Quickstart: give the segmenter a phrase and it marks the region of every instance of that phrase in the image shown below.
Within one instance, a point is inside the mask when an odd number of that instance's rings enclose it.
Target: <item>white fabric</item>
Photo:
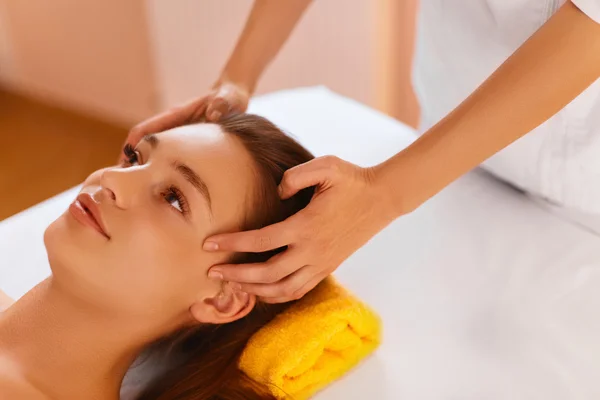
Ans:
[[[596,0],[571,0],[573,4],[574,4],[582,11],[596,22],[600,23],[600,1]]]
[[[373,306],[383,318],[385,326],[384,343],[377,353],[348,375],[317,396],[317,400],[352,399],[396,400],[401,399],[524,399],[600,399],[600,341],[600,238],[549,214],[522,195],[481,172],[473,172],[462,178],[410,215],[399,219],[341,266],[337,275],[344,284]],[[308,88],[274,94],[254,100],[250,110],[263,114],[294,134],[317,155],[332,153],[363,165],[374,164],[390,156],[410,143],[414,137],[411,129],[366,107],[321,88]],[[66,208],[74,193],[68,192],[0,224],[0,288],[17,297],[48,273],[41,236],[46,225]]]
[[[483,0],[451,3],[443,0],[422,0],[420,4],[414,74],[414,85],[422,110],[423,130],[433,125],[459,104],[549,18],[566,0]],[[596,81],[560,112],[536,129],[484,163],[486,169],[510,183],[561,206],[587,213],[600,215],[600,114],[600,81]],[[575,0],[575,4],[592,18],[600,23],[600,0]]]

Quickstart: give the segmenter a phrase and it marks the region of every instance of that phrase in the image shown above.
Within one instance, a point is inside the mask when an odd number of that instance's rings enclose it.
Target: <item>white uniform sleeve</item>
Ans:
[[[573,4],[589,17],[595,21],[595,22],[600,23],[600,0],[571,0]]]

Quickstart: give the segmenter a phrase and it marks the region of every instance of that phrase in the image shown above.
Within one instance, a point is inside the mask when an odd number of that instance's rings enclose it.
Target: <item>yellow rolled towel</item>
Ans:
[[[289,399],[302,400],[308,398],[347,372],[373,351],[381,342],[381,321],[375,313],[330,277],[325,280],[312,291],[257,332],[249,341],[240,359],[239,366],[250,378],[268,387],[274,396],[280,399]]]

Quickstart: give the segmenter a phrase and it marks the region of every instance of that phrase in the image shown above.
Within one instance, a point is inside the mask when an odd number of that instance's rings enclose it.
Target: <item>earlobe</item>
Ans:
[[[223,284],[222,289],[216,296],[200,300],[194,303],[190,308],[190,312],[195,320],[201,323],[219,324],[223,324],[235,321],[244,317],[253,309],[256,303],[256,297],[243,292],[234,291],[228,283]]]

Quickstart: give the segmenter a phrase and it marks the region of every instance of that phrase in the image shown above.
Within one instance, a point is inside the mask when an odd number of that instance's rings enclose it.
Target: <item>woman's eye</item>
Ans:
[[[139,163],[137,155],[129,159],[128,160],[129,164],[133,165],[131,166],[135,166],[139,165]]]
[[[138,154],[129,143],[124,147],[123,151],[125,158],[125,164],[128,166],[135,166],[140,165],[140,162]]]
[[[173,187],[171,187],[164,193],[164,197],[167,203],[168,203],[175,209],[182,214],[186,214],[187,210],[185,200],[179,190]]]
[[[180,212],[183,212],[181,205],[178,198],[175,195],[171,194],[170,194],[165,197],[165,198],[168,203]]]

